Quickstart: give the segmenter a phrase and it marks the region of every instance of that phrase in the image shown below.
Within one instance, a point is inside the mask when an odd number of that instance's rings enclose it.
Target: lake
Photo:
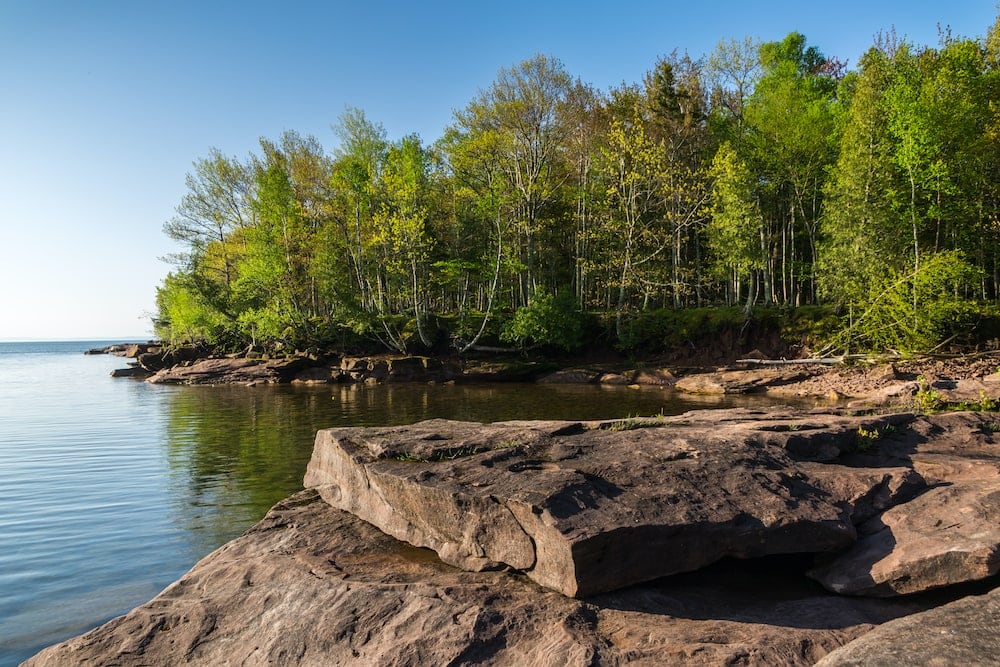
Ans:
[[[245,531],[279,500],[300,489],[316,429],[335,426],[404,424],[434,417],[486,422],[513,419],[599,419],[684,412],[693,408],[747,405],[748,399],[705,400],[681,399],[668,389],[578,385],[476,385],[418,384],[234,387],[171,387],[109,377],[110,370],[126,366],[126,360],[112,356],[84,356],[84,351],[113,341],[0,344],[0,666],[14,665],[48,645],[86,631],[149,600],[207,553]]]

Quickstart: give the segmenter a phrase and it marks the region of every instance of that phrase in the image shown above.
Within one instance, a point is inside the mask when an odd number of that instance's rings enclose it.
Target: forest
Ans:
[[[441,137],[429,144],[416,135],[394,139],[361,109],[347,108],[333,124],[337,145],[328,150],[317,138],[288,131],[245,158],[214,151],[195,161],[175,216],[163,228],[182,248],[157,293],[156,332],[169,342],[205,341],[229,348],[361,347],[394,351],[466,351],[485,345],[579,351],[598,330],[607,346],[634,353],[657,315],[716,308],[749,316],[757,309],[820,309],[835,322],[825,334],[826,351],[928,351],[974,332],[980,322],[997,316],[1000,294],[1000,19],[980,38],[955,37],[944,29],[936,46],[914,45],[886,31],[851,68],[793,31],[780,41],[724,40],[703,58],[675,52],[654,62],[642,81],[602,91],[572,76],[558,59],[542,54],[503,70],[458,112]]]

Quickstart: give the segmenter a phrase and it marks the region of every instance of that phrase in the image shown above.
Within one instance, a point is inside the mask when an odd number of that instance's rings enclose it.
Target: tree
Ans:
[[[607,283],[615,292],[616,329],[621,330],[623,314],[632,303],[632,295],[638,291],[644,306],[649,301],[652,291],[665,280],[660,274],[664,264],[655,260],[665,258],[669,247],[669,236],[665,233],[663,214],[663,170],[666,159],[663,144],[657,144],[649,134],[649,120],[643,115],[644,107],[641,93],[635,86],[612,91],[609,114],[611,118],[606,138],[600,153],[601,180],[606,184],[604,217],[595,232],[601,251],[595,259],[608,272]]]
[[[761,75],[760,52],[760,44],[749,36],[741,40],[732,38],[720,41],[706,60],[705,77],[708,84],[714,132],[723,138],[737,141],[742,137],[744,130],[744,112],[746,101],[754,89]]]
[[[502,202],[508,209],[506,213],[515,224],[519,242],[519,259],[523,267],[520,273],[518,299],[525,304],[537,287],[539,275],[539,234],[547,208],[555,202],[564,177],[561,152],[568,129],[563,112],[564,104],[573,82],[558,60],[538,54],[515,67],[501,70],[491,87],[481,93],[463,110],[456,113],[455,131],[472,139],[482,137],[500,149],[491,153],[504,189]]]
[[[729,142],[724,142],[719,148],[713,160],[710,175],[712,179],[712,194],[711,217],[706,229],[706,234],[715,254],[718,272],[727,280],[727,301],[730,305],[739,298],[746,284],[746,309],[750,309],[757,294],[755,279],[765,267],[765,259],[768,248],[763,221],[754,191],[754,178],[746,164],[739,157]]]
[[[678,56],[676,52],[667,58],[661,58],[645,80],[645,102],[649,112],[651,135],[663,152],[662,177],[663,216],[670,239],[670,296],[674,308],[681,308],[693,293],[697,304],[702,302],[700,228],[705,219],[705,207],[709,194],[706,164],[713,142],[707,127],[707,102],[701,80],[701,65],[686,55]]]
[[[428,183],[429,159],[418,137],[412,135],[389,147],[381,174],[380,189],[383,193],[381,205],[373,218],[372,254],[379,258],[378,287],[376,291],[376,305],[381,326],[391,346],[401,352],[406,352],[406,344],[400,333],[389,321],[388,315],[411,308],[421,342],[429,348],[433,343],[424,327],[428,290],[427,262],[430,257],[432,242],[426,230],[430,213],[428,206]]]
[[[759,203],[767,225],[770,248],[764,273],[764,299],[767,304],[776,301],[797,305],[804,300],[815,301],[813,277],[809,269],[817,259],[818,230],[823,210],[822,193],[828,170],[835,160],[837,143],[835,107],[837,84],[835,76],[837,69],[828,67],[828,61],[815,46],[806,47],[806,38],[798,33],[790,33],[782,41],[763,43],[759,49],[763,74],[746,105],[745,114],[748,130],[746,149],[750,160],[760,175]]]
[[[255,223],[253,204],[255,190],[251,167],[225,155],[213,148],[207,157],[194,161],[194,172],[187,175],[185,179],[187,190],[176,210],[176,216],[164,224],[164,231],[169,237],[184,244],[185,250],[172,259],[180,268],[178,275],[186,275],[186,288],[196,292],[198,301],[206,308],[214,309],[222,317],[234,317],[231,301],[231,290],[243,249],[237,238],[240,232]]]

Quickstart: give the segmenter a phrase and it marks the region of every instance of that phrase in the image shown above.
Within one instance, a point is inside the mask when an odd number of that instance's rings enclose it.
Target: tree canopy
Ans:
[[[842,327],[830,343],[839,349],[929,349],[947,340],[1000,301],[1000,21],[981,40],[944,34],[933,48],[881,34],[852,70],[794,31],[778,42],[726,39],[702,59],[674,52],[655,61],[643,81],[602,92],[574,78],[557,58],[541,54],[499,71],[495,80],[458,111],[440,139],[428,144],[415,135],[393,139],[360,109],[347,109],[334,124],[335,147],[290,131],[243,159],[212,150],[195,162],[176,214],[163,229],[183,247],[158,293],[157,331],[172,342],[199,339],[235,346],[362,343],[397,351],[469,348],[486,335],[523,345],[549,342],[564,349],[579,347],[586,312],[604,314],[619,345],[623,326],[644,311],[693,307],[825,304],[842,315]]]

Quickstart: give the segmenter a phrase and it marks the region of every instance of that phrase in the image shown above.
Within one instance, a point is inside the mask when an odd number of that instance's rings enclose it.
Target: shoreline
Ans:
[[[815,400],[859,410],[924,409],[990,409],[1000,402],[1000,352],[955,356],[855,359],[839,363],[816,359],[768,360],[757,352],[719,364],[696,364],[697,358],[670,364],[658,359],[630,363],[626,360],[594,361],[540,357],[484,355],[457,357],[379,354],[351,356],[314,352],[278,357],[263,355],[218,355],[202,345],[170,349],[155,343],[117,344],[85,352],[89,354],[112,354],[133,359],[127,368],[116,370],[111,375],[165,384],[315,384],[411,382],[445,383],[531,382],[549,384],[592,384],[669,387],[680,393],[695,395],[762,395],[778,398]]]
[[[1000,637],[994,622],[1000,599],[997,578],[1000,548],[1000,453],[994,417],[985,413],[857,415],[840,409],[789,410],[701,410],[662,419],[639,418],[601,422],[510,422],[487,425],[435,420],[402,427],[355,427],[319,431],[303,491],[281,501],[254,528],[210,554],[154,599],[84,635],[46,649],[25,663],[31,667],[92,661],[127,665],[235,661],[245,664],[454,663],[626,664],[877,664],[905,654],[909,663],[983,664],[993,659]],[[921,627],[936,627],[943,640],[921,636]],[[560,564],[565,541],[571,561]],[[495,510],[506,505],[516,520]],[[519,544],[537,553],[524,557]]]

